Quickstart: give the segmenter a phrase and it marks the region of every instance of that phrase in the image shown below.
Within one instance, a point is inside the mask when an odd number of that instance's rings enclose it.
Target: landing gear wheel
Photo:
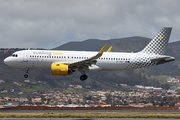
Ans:
[[[29,68],[24,69],[26,70],[26,75],[25,73],[24,78],[28,78],[28,74]]]
[[[24,78],[28,78],[28,75],[26,74],[25,73]]]
[[[82,75],[80,76],[80,80],[83,81],[87,79],[88,77],[88,76],[84,74],[85,75]]]

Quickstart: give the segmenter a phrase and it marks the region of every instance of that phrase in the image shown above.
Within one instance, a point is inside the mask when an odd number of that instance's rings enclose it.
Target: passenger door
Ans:
[[[24,51],[23,58],[23,62],[28,62],[28,57],[29,55],[27,50],[25,53]]]

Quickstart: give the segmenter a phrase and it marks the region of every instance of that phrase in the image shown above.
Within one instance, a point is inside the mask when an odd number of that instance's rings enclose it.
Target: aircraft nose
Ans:
[[[9,58],[5,58],[4,60],[4,64],[9,65],[10,61]]]

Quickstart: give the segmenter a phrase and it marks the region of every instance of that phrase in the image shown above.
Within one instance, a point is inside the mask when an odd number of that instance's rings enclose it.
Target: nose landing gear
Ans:
[[[29,68],[26,68],[26,75],[25,73],[24,78],[28,78],[28,74]]]

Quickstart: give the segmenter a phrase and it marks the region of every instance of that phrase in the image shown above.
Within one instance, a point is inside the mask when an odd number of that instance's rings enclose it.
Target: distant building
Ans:
[[[4,90],[2,91],[0,92],[2,93],[8,93],[8,90]]]
[[[127,84],[119,84],[122,86],[127,86]]]
[[[4,49],[4,54],[9,54],[15,51],[11,49],[6,49],[5,51]]]
[[[140,85],[135,85],[135,87],[140,88],[144,88],[144,86]]]
[[[24,82],[29,83],[31,81],[29,80],[24,80]]]
[[[80,85],[69,85],[70,87],[77,88],[84,88]]]
[[[176,107],[180,107],[180,103],[176,103],[175,106]]]
[[[4,80],[0,80],[0,83],[4,83],[5,81]]]
[[[23,94],[23,92],[19,92],[18,94]]]
[[[2,106],[2,108],[7,108],[16,107],[20,104],[17,102],[8,102],[8,103]]]
[[[36,82],[32,82],[33,85],[36,85]]]
[[[9,89],[11,90],[9,91],[13,93],[14,91],[14,89]]]
[[[4,50],[0,50],[0,53],[4,53]]]
[[[162,90],[164,88],[153,88],[153,90]]]
[[[145,89],[153,89],[155,87],[151,86],[145,86]]]

